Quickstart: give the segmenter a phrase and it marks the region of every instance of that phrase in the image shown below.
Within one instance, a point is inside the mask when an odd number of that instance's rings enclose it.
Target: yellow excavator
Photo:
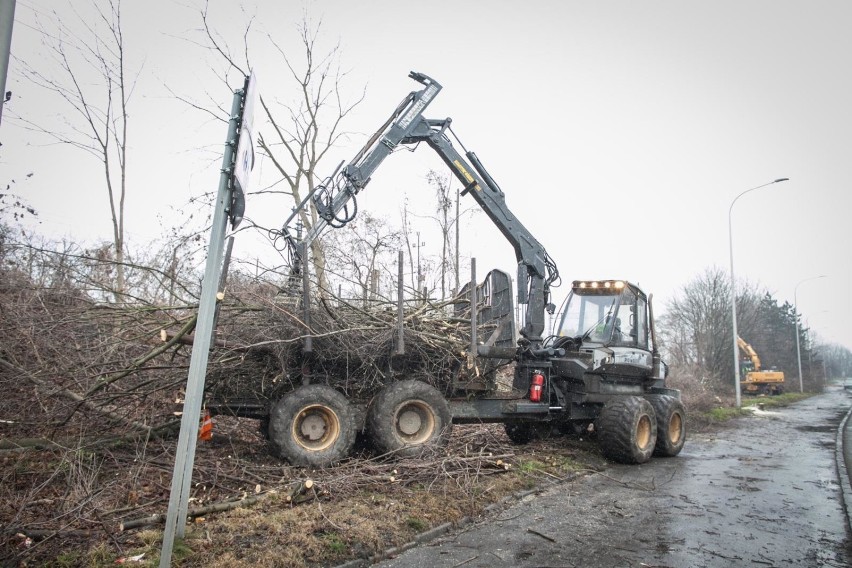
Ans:
[[[741,360],[741,388],[742,394],[759,395],[778,395],[784,393],[784,372],[772,370],[762,370],[759,356],[751,346],[739,336],[737,342],[740,349],[743,353]]]

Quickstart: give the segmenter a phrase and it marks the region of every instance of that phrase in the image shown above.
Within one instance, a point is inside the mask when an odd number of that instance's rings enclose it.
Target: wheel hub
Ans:
[[[422,420],[418,412],[412,409],[408,409],[400,414],[398,425],[399,428],[402,433],[408,436],[412,435],[419,431],[422,425]]]
[[[317,414],[311,414],[302,421],[300,429],[303,437],[311,441],[316,441],[320,439],[325,435],[326,429],[325,422],[322,417]]]
[[[297,416],[292,425],[292,432],[294,441],[306,450],[313,451],[324,451],[331,447],[340,436],[341,428],[339,419],[332,409],[325,405],[315,404],[305,408]]]
[[[420,444],[425,442],[431,437],[435,430],[436,426],[436,419],[431,409],[425,402],[418,400],[410,400],[398,407],[395,413],[395,418],[394,422],[396,435],[402,439],[408,444]]]

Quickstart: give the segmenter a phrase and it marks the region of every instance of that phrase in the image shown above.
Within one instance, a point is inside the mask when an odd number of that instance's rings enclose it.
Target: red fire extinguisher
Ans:
[[[541,371],[533,371],[531,379],[530,386],[529,398],[531,402],[540,402],[541,400],[544,383],[544,377]]]

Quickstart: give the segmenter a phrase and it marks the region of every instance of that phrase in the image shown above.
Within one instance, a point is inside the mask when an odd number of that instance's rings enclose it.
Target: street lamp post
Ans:
[[[797,304],[797,290],[800,285],[805,282],[826,277],[824,274],[819,276],[811,277],[804,279],[797,283],[794,289],[794,314],[796,338],[798,372],[800,388],[800,393],[803,393],[803,378],[801,358],[800,343],[799,314]]]
[[[788,180],[790,178],[779,178],[772,181],[746,190],[737,195],[733,200],[729,208],[729,241],[731,284],[731,298],[733,358],[734,362],[736,404],[737,408],[741,407],[740,376],[738,346],[738,338],[736,308],[736,288],[734,270],[733,241],[732,236],[732,213],[733,207],[737,200],[747,193],[763,187]]]

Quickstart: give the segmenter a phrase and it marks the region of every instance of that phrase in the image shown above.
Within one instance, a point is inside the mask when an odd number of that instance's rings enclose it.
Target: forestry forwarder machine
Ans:
[[[779,395],[784,393],[785,376],[783,372],[774,370],[762,370],[760,358],[751,345],[744,341],[741,337],[737,337],[737,343],[743,354],[740,367],[743,378],[741,382],[741,393],[752,395]]]
[[[644,463],[654,456],[676,456],[685,442],[685,414],[679,391],[665,387],[666,366],[658,353],[650,299],[638,287],[623,280],[575,281],[555,335],[544,337],[546,312],[553,313],[549,289],[559,278],[557,267],[543,247],[507,207],[503,192],[470,150],[461,155],[449,141],[451,119],[426,119],[422,113],[443,87],[425,74],[412,72],[408,75],[424,87],[407,95],[384,124],[345,167],[340,167],[308,196],[284,224],[282,233],[292,249],[296,273],[305,262],[308,247],[326,226],[341,227],[355,216],[355,196],[364,188],[382,161],[399,147],[425,143],[437,153],[464,186],[463,194],[470,194],[514,248],[518,265],[517,302],[528,306],[518,341],[511,337],[508,345],[476,342],[475,328],[468,357],[515,361],[512,392],[497,389],[495,380],[476,383],[454,382],[448,397],[423,381],[401,380],[388,384],[369,402],[353,401],[326,384],[304,384],[272,403],[267,417],[270,442],[282,457],[297,465],[322,466],[344,459],[353,447],[357,433],[363,431],[380,451],[414,456],[426,447],[446,444],[453,423],[504,422],[508,437],[518,444],[557,430],[566,433],[587,431],[592,424],[604,456],[621,463]],[[289,233],[289,224],[310,199],[320,217],[304,237]]]

